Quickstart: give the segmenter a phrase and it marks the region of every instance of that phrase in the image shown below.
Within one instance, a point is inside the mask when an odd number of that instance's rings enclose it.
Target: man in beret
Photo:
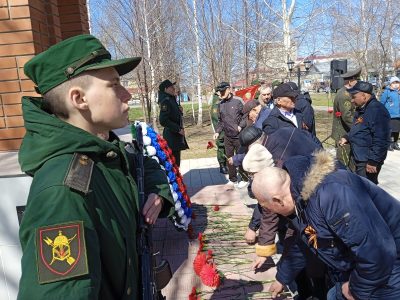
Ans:
[[[351,102],[355,105],[356,109],[352,125],[349,132],[341,138],[339,145],[342,146],[349,143],[351,148],[351,168],[359,175],[367,178],[378,185],[378,176],[387,154],[387,150],[390,143],[390,117],[389,113],[383,104],[377,100],[373,92],[373,86],[369,82],[359,81],[348,91],[352,98]]]
[[[167,141],[168,145],[171,149],[176,161],[176,165],[180,166],[181,155],[181,151],[189,148],[185,137],[185,133],[183,125],[183,111],[181,106],[177,103],[176,99],[176,95],[175,81],[174,83],[169,80],[164,80],[159,86],[159,92],[158,97],[160,108],[159,120],[161,125],[164,127],[163,134],[164,139]]]
[[[334,99],[333,106],[333,117],[332,130],[331,137],[335,140],[336,150],[336,156],[339,161],[346,167],[350,167],[350,145],[339,145],[340,140],[343,136],[349,132],[351,126],[353,121],[354,111],[354,106],[351,102],[351,97],[347,90],[354,86],[356,84],[361,72],[361,67],[341,75],[344,81],[344,86],[338,90]]]
[[[137,240],[137,219],[141,213],[148,224],[154,224],[158,216],[167,216],[173,212],[173,201],[165,173],[154,160],[144,158],[144,183],[147,200],[141,211],[139,207],[137,187],[135,177],[131,147],[120,140],[111,130],[128,125],[128,100],[132,97],[121,84],[120,76],[132,71],[140,62],[140,57],[114,60],[99,40],[90,35],[80,35],[62,41],[28,61],[24,67],[25,74],[37,85],[36,90],[42,97],[23,97],[22,102],[26,133],[19,152],[19,160],[22,170],[32,176],[33,180],[19,234],[23,253],[22,260],[22,275],[20,280],[18,299],[139,299],[139,268]]]

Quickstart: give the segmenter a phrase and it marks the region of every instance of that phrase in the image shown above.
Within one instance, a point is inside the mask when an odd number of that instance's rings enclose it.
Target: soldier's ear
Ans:
[[[71,87],[69,90],[68,95],[68,99],[73,107],[74,107],[80,110],[87,110],[89,106],[88,105],[86,97],[85,99],[85,94],[84,90],[80,87]]]

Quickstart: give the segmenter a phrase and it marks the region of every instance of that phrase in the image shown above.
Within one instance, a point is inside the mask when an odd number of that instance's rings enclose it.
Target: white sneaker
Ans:
[[[236,188],[241,189],[247,187],[249,183],[245,181],[238,181],[240,182],[236,182],[234,185]]]

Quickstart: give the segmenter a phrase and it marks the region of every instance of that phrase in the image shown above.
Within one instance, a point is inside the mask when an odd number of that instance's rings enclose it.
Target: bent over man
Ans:
[[[286,246],[278,267],[275,283],[270,287],[275,295],[282,290],[283,286],[289,283],[307,263],[300,249],[310,250],[330,268],[330,277],[335,285],[328,293],[328,299],[382,299],[391,300],[400,299],[400,202],[380,188],[366,179],[343,169],[338,169],[335,159],[328,152],[322,151],[312,157],[298,156],[287,160],[281,169],[269,167],[254,176],[253,191],[260,204],[268,209],[285,217],[297,233],[296,242]]]
[[[125,150],[127,145],[110,131],[128,125],[128,101],[132,95],[120,84],[120,76],[133,70],[140,62],[140,57],[111,60],[111,55],[97,39],[90,35],[79,35],[60,42],[27,62],[24,67],[25,74],[37,85],[37,90],[43,97],[22,97],[26,133],[19,154],[19,160],[22,170],[33,177],[26,208],[19,232],[22,249],[22,275],[20,281],[18,299],[139,299],[139,278],[137,236],[137,219],[139,214],[143,214],[147,223],[153,224],[159,215],[165,216],[172,212],[173,201],[165,173],[154,160],[144,158],[145,192],[147,199],[143,211],[139,211],[138,194],[131,154]]]

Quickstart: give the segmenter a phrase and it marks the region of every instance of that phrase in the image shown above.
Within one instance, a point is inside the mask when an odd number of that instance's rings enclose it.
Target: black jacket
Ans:
[[[302,94],[300,94],[296,99],[295,105],[295,109],[299,110],[303,115],[304,120],[303,118],[304,123],[306,126],[308,131],[313,134],[316,135],[315,126],[315,118],[314,111],[308,99]]]
[[[183,127],[183,114],[176,101],[174,96],[168,94],[164,92],[159,92],[159,97],[160,113],[159,118],[160,124],[164,127],[163,134],[164,138],[167,142],[172,151],[178,151],[188,149],[188,146],[185,137],[178,133]]]
[[[218,133],[224,132],[226,137],[233,138],[238,138],[239,133],[238,126],[242,128],[246,127],[246,120],[243,120],[243,103],[241,99],[232,95],[228,98],[223,100],[219,103],[218,112],[218,123],[216,131]]]
[[[351,127],[347,138],[350,143],[354,160],[362,162],[367,162],[371,165],[382,165],[386,157],[390,139],[390,116],[385,106],[376,99],[373,94],[372,97],[362,108],[357,108],[354,117],[353,125]]]
[[[267,118],[263,123],[263,130],[267,135],[271,134],[279,128],[288,127],[296,127],[294,123],[290,120],[284,116],[282,114],[279,109],[275,106]],[[296,109],[295,108],[293,112],[295,115],[297,120],[297,124],[298,124],[297,128],[302,129],[306,129],[304,125],[304,118],[301,112]]]

